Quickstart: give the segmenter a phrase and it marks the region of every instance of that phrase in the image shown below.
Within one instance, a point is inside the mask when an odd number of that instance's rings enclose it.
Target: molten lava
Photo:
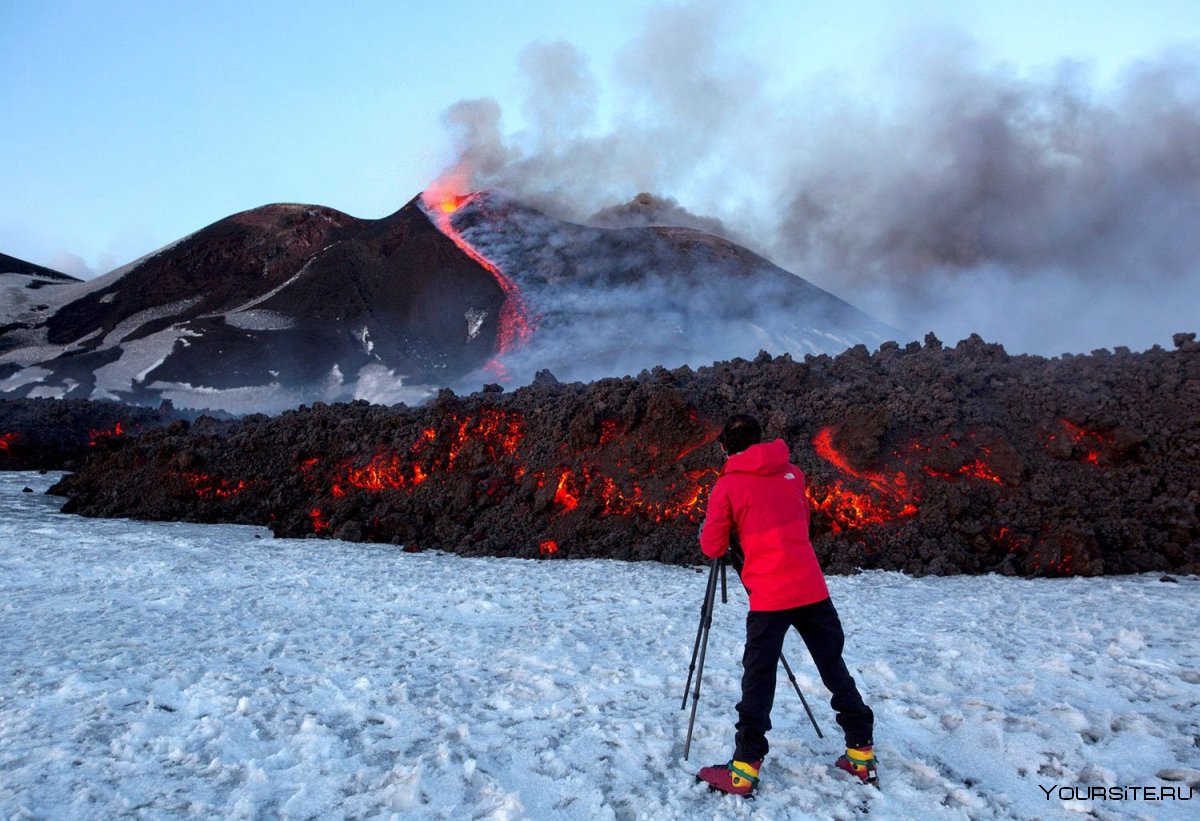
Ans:
[[[502,496],[517,488],[520,480],[531,472],[520,449],[525,436],[524,419],[517,413],[484,408],[473,414],[449,416],[438,428],[424,428],[409,447],[399,451],[380,449],[364,462],[361,458],[346,460],[336,468],[328,486],[333,497],[342,498],[356,491],[373,493],[392,492],[410,493],[427,480],[439,487],[450,475],[465,468],[480,475],[477,493],[491,497]],[[617,516],[641,515],[658,523],[683,518],[697,522],[703,515],[702,503],[720,472],[714,468],[687,471],[677,466],[678,478],[668,481],[656,497],[646,494],[636,478],[638,473],[619,457],[614,460],[620,479],[609,474],[590,458],[580,458],[578,469],[563,465],[548,475],[542,470],[533,473],[538,489],[551,482],[555,492],[550,502],[562,515],[580,508],[585,499],[589,500],[588,512]],[[298,469],[306,485],[317,492],[321,486],[316,457],[299,462]],[[711,442],[715,432],[707,431],[696,441],[661,458],[675,463],[701,445]],[[601,442],[605,445],[620,439],[615,421],[601,424]]]
[[[810,484],[806,490],[811,506],[829,518],[834,533],[866,526],[884,524],[916,515],[921,494],[910,482],[906,471],[860,471],[851,466],[848,459],[833,444],[833,427],[825,427],[814,437],[813,444],[818,455],[852,479],[853,483],[836,480],[830,485],[823,487]],[[993,451],[985,446],[973,445],[975,458],[952,471],[937,470],[922,462],[932,447],[915,440],[894,455],[912,472],[918,470],[928,476],[951,480],[966,478],[978,479],[1003,485],[1001,477],[987,461]],[[953,451],[960,447],[960,441],[943,434],[942,442]]]
[[[545,540],[540,543],[539,548],[540,555],[545,556],[556,554],[558,550],[558,543],[554,540]]]
[[[248,483],[242,479],[236,481],[212,477],[206,474],[198,472],[182,472],[181,476],[191,487],[194,493],[202,499],[228,498],[239,493],[247,487]]]
[[[12,445],[18,439],[18,434],[14,432],[11,432],[0,435],[0,452],[9,451]]]
[[[328,519],[323,513],[320,508],[314,508],[309,511],[309,516],[313,529],[313,533],[321,533],[329,528],[329,523]]]
[[[818,456],[860,482],[869,486],[874,492],[852,490],[841,481],[834,481],[832,485],[822,488],[809,484],[806,490],[811,507],[829,518],[834,533],[869,525],[880,524],[915,515],[918,511],[915,494],[909,488],[907,478],[903,472],[888,473],[855,470],[844,455],[836,449],[833,443],[833,427],[825,427],[814,437],[813,444]]]
[[[572,472],[564,469],[560,475],[557,485],[554,502],[568,511],[573,510],[579,506],[579,494],[575,487]]]
[[[1100,465],[1103,457],[1113,444],[1113,437],[1096,432],[1090,431],[1063,418],[1059,421],[1067,436],[1075,446],[1081,449],[1083,454],[1082,459],[1094,465]],[[1051,443],[1056,439],[1056,435],[1052,434],[1047,437]]]
[[[423,430],[404,455],[390,451],[378,451],[363,465],[349,459],[341,465],[331,487],[334,497],[344,497],[350,488],[372,492],[413,490],[436,473],[447,473],[455,470],[462,454],[470,448],[493,464],[503,456],[513,457],[524,435],[523,420],[519,414],[484,408],[476,415],[449,417],[453,425],[445,427],[452,433],[441,438],[437,429],[429,428]],[[312,483],[316,480],[312,473],[317,460],[310,459],[301,463],[300,470],[307,482]],[[523,475],[525,469],[518,465],[513,478]]]
[[[448,182],[435,182],[422,195],[422,202],[436,225],[459,249],[493,276],[504,295],[498,322],[497,355],[501,356],[511,352],[527,342],[533,332],[535,324],[521,292],[516,283],[469,243],[453,225],[453,215],[476,198],[477,194],[458,194]],[[487,367],[499,375],[506,376],[502,365],[494,359]]]
[[[988,463],[986,458],[992,455],[991,449],[984,446],[976,446],[976,452],[982,454],[969,463],[965,463],[953,471],[940,471],[923,464],[922,469],[927,475],[948,479],[964,477],[978,478],[998,484],[1003,484],[1003,480]],[[918,442],[914,442],[907,447],[909,452],[915,454],[927,454],[931,448]],[[943,434],[941,439],[951,450],[956,450],[960,447],[960,443],[948,435]],[[975,439],[971,434],[970,439]]]
[[[594,462],[583,460],[579,473],[565,468],[559,474],[554,501],[564,512],[575,510],[583,498],[595,500],[600,514],[618,516],[639,515],[659,523],[680,519],[700,521],[704,515],[703,503],[720,473],[715,467],[688,471],[675,466],[679,477],[664,486],[665,498],[649,498],[637,479],[637,472],[622,459],[617,459],[616,464],[623,476],[619,481]],[[715,432],[707,431],[696,441],[670,456],[659,456],[677,466],[682,459],[697,448],[712,442]],[[604,447],[618,436],[616,423],[601,422],[600,446]]]
[[[124,426],[121,422],[117,422],[114,427],[106,430],[89,430],[89,446],[95,446],[100,439],[120,436],[125,434]]]

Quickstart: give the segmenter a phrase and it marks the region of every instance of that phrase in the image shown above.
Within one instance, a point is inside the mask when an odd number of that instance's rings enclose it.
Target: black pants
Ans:
[[[831,703],[849,748],[873,743],[873,712],[863,701],[842,657],[844,635],[840,620],[831,600],[827,599],[815,603],[783,611],[751,611],[747,617],[747,636],[743,659],[742,699],[737,708],[735,760],[751,762],[764,758],[769,748],[765,735],[771,728],[770,714],[773,704],[783,641],[789,627],[795,627],[805,642],[824,684],[832,693]]]

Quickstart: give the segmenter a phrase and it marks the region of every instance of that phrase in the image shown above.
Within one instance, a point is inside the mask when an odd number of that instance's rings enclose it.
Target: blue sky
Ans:
[[[635,117],[633,97],[618,90],[630,44],[668,3],[630,0],[597,3],[493,2],[155,2],[70,2],[7,0],[0,5],[0,109],[6,113],[0,144],[0,251],[82,275],[100,274],[236,211],[278,201],[319,203],[365,218],[392,213],[423,188],[454,158],[454,144],[442,115],[455,101],[491,97],[499,103],[503,133],[520,136],[528,126],[530,79],[521,59],[534,44],[569,42],[595,82],[597,114],[608,124]],[[886,75],[897,58],[953,39],[971,42],[981,61],[1017,76],[1049,71],[1064,60],[1078,61],[1098,89],[1135,63],[1156,58],[1168,48],[1196,52],[1200,29],[1200,4],[1192,0],[1151,0],[1133,3],[1079,0],[786,2],[724,3],[691,3],[718,20],[722,66],[745,71],[780,101],[793,90],[827,87],[880,106],[898,105]],[[699,212],[716,206],[680,183],[660,192]],[[725,200],[755,197],[752,176],[743,190],[732,180]],[[698,163],[730,168],[718,144]],[[647,182],[630,170],[629,197]]]

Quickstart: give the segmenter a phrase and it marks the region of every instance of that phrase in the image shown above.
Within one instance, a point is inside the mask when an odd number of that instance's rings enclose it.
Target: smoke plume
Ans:
[[[500,106],[491,99],[457,102],[445,116],[457,139],[460,173],[472,188],[495,187],[558,216],[605,225],[661,224],[657,219],[719,232],[918,337],[930,328],[951,339],[979,332],[1016,350],[1050,354],[1116,345],[1147,347],[1191,326],[1200,291],[1200,62],[1193,51],[1173,50],[1130,65],[1111,82],[1100,83],[1085,64],[1068,61],[1031,73],[992,63],[969,38],[938,32],[932,44],[902,41],[880,66],[870,100],[844,93],[833,76],[782,93],[767,81],[767,70],[724,46],[725,10],[700,3],[657,10],[616,59],[610,116],[604,121],[596,76],[584,55],[566,42],[533,44],[520,60],[527,80],[526,128],[507,132]],[[638,204],[637,190],[660,196]]]

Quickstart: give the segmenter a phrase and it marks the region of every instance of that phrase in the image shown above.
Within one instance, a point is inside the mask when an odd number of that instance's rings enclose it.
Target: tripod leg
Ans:
[[[819,739],[823,739],[823,734],[803,694],[798,685],[796,677],[793,672],[785,657],[781,654],[780,659],[791,683],[796,692],[799,697],[811,723]]]
[[[716,577],[720,560],[714,558],[702,620],[702,640],[700,644],[699,660],[688,730],[685,743],[684,758],[688,760],[700,693],[708,640],[715,601],[716,585]]]
[[[703,602],[693,651],[689,665],[688,679],[686,684],[681,705],[681,711],[686,709],[688,693],[690,689],[695,669],[702,636],[704,630],[706,617],[711,617],[709,612],[714,597],[716,580],[716,564],[717,560],[713,560],[712,568],[706,588],[705,597]]]

